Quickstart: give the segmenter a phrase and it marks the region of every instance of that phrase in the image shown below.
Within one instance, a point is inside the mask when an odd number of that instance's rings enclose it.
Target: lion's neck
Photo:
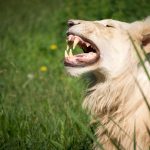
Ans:
[[[134,92],[135,88],[135,82],[132,74],[128,72],[124,72],[117,77],[111,79],[107,79],[104,81],[103,82],[99,81],[91,88],[88,91],[88,93],[83,103],[83,107],[88,109],[91,114],[95,116],[99,116],[111,113],[111,115],[116,113],[116,111],[120,111],[122,105],[123,106],[126,102],[127,104],[128,100]]]

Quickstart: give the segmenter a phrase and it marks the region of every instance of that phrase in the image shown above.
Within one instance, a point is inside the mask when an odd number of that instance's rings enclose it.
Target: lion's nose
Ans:
[[[72,27],[73,26],[81,23],[81,21],[79,20],[68,20],[67,25],[69,26],[67,27]]]

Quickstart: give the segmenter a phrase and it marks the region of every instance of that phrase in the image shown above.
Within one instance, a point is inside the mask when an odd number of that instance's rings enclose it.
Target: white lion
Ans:
[[[141,47],[145,49],[146,54],[150,53],[150,18],[144,19],[146,20],[129,23],[122,22],[109,19],[105,20],[97,21],[69,20],[68,23],[69,28],[67,32],[67,40],[68,44],[65,53],[64,63],[69,73],[75,77],[87,72],[92,72],[96,79],[95,84],[88,90],[82,106],[87,109],[94,119],[98,120],[102,125],[98,126],[96,133],[98,140],[103,145],[104,149],[111,150],[116,149],[112,141],[114,138],[120,145],[121,149],[125,149],[129,150],[133,149],[134,143],[134,135],[136,135],[136,145],[137,149],[148,150],[150,145],[150,136],[147,130],[150,129],[150,112],[146,104],[145,97],[150,104],[150,82],[140,62],[137,52],[139,53],[147,69],[148,73],[150,73],[150,65],[145,56]],[[83,49],[83,53],[75,55],[72,54],[72,50],[74,50],[77,45]],[[94,149],[99,149],[95,143]]]

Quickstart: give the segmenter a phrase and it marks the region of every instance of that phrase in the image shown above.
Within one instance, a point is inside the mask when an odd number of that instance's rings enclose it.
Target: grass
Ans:
[[[84,87],[82,83],[66,75],[63,64],[63,60],[65,45],[65,34],[65,30],[59,30],[59,21],[56,21],[59,15],[55,13],[53,7],[49,1],[47,5],[41,2],[32,1],[31,2],[23,1],[21,2],[17,1],[15,2],[3,2],[2,13],[0,17],[2,22],[0,31],[1,39],[0,51],[1,55],[0,64],[0,110],[0,149],[68,149],[70,148],[77,149],[76,146],[80,144],[81,141],[86,140],[86,135],[76,124],[67,113],[67,108],[71,109],[79,115],[84,123],[88,121],[85,114],[81,108],[81,91]],[[48,71],[40,71],[41,66],[46,66]],[[53,50],[49,47],[53,44],[57,45],[57,48]]]
[[[100,2],[97,0],[86,1],[52,0],[29,0],[13,0],[15,1],[7,0],[4,1],[0,0],[0,73],[0,150],[15,150],[34,149],[38,150],[42,149],[63,150],[86,150],[91,149],[94,136],[88,124],[90,122],[88,117],[81,107],[82,100],[84,96],[84,89],[86,88],[87,84],[80,79],[71,78],[65,72],[63,64],[64,49],[66,48],[65,40],[66,22],[69,18],[75,18],[92,20],[106,18],[120,19],[126,21],[130,21],[143,18],[149,15],[150,9],[148,5],[148,0],[135,0],[135,2],[132,6],[130,0],[122,1],[101,0]],[[41,69],[42,66],[47,69]],[[139,12],[139,6],[141,10]]]

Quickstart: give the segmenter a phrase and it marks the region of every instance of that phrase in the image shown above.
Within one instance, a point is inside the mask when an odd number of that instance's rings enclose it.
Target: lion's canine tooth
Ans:
[[[73,44],[73,49],[75,49],[75,48],[79,41],[80,40],[76,37]]]
[[[69,45],[67,45],[66,51],[70,50],[69,49]]]
[[[65,57],[68,57],[69,56],[66,50],[65,51]]]
[[[72,49],[70,49],[69,54],[69,56],[73,56]]]

